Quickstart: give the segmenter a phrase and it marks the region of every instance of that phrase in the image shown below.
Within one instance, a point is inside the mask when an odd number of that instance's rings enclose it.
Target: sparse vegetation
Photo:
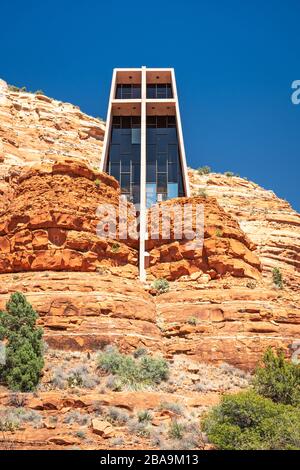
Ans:
[[[177,421],[178,420],[173,420],[170,425],[169,432],[169,437],[173,439],[177,439],[179,440],[183,438],[185,429],[183,424]]]
[[[147,410],[145,410],[138,413],[138,421],[141,422],[151,422],[152,418],[152,417],[151,413]]]
[[[155,358],[148,356],[143,356],[139,359],[135,359],[131,356],[129,356],[121,353],[116,349],[101,353],[99,356],[98,363],[99,368],[105,372],[109,373],[118,378],[123,386],[126,385],[136,388],[149,385],[157,384],[168,378],[168,363],[162,358]]]
[[[71,424],[75,423],[81,426],[86,426],[90,424],[91,420],[91,419],[90,415],[86,413],[82,413],[76,410],[72,410],[65,415],[63,422],[67,424]]]
[[[152,284],[152,288],[155,289],[158,293],[159,294],[167,293],[169,291],[170,285],[169,287],[169,283],[166,279],[160,278],[161,279],[156,279]]]
[[[195,317],[189,317],[187,321],[188,324],[192,326],[196,326],[198,322],[197,318]]]
[[[148,352],[146,348],[142,347],[138,347],[134,352],[133,354],[136,359],[143,356],[148,354]]]
[[[113,253],[117,253],[118,252],[120,248],[120,244],[118,243],[113,243],[111,247],[111,250]]]
[[[197,195],[201,197],[205,198],[207,197],[207,193],[205,189],[204,188],[200,188],[198,191]]]
[[[97,177],[94,181],[95,184],[97,188],[99,188],[101,183],[100,179],[98,178]]]
[[[42,91],[44,90],[37,90],[33,93],[35,94],[38,95],[36,94],[40,95],[44,95],[46,94]]]
[[[263,357],[262,366],[258,367],[255,374],[254,383],[255,390],[260,394],[272,400],[277,403],[289,404],[295,406],[300,406],[300,364],[294,364],[290,361],[286,360],[283,352],[278,350],[276,354],[268,347]]]
[[[124,424],[129,420],[129,416],[127,412],[114,407],[109,408],[109,409],[107,417],[110,422],[120,424]]]
[[[223,232],[220,228],[216,228],[216,232],[215,233],[216,237],[222,237],[223,236]]]
[[[211,173],[211,168],[208,166],[202,166],[197,169],[198,174],[201,175],[205,175]]]
[[[65,389],[69,387],[72,388],[77,388],[75,387],[93,389],[99,384],[100,380],[96,373],[92,374],[89,370],[88,366],[84,364],[80,364],[70,369],[68,365],[64,364],[62,365],[64,366],[56,367],[53,371],[51,382],[54,388]]]
[[[167,410],[172,412],[178,415],[182,415],[184,414],[184,410],[182,406],[182,405],[179,404],[174,402],[162,402],[160,405],[160,410]]]
[[[43,332],[41,328],[36,327],[37,314],[32,307],[27,301],[24,295],[20,293],[13,293],[6,306],[6,311],[0,311],[0,340],[7,340],[6,353],[6,364],[0,367],[0,376],[2,381],[12,390],[25,392],[34,390],[38,385],[44,363],[43,354],[42,336]]]
[[[17,429],[24,423],[29,423],[32,427],[36,428],[40,428],[42,424],[42,418],[41,414],[37,411],[29,409],[23,408],[5,407],[7,408],[0,409],[0,430],[5,431],[13,431]]]
[[[238,175],[234,175],[236,174],[230,171],[226,171],[225,173],[224,171],[224,175],[228,177],[231,177],[236,176]]]
[[[251,280],[249,281],[247,281],[246,286],[247,288],[251,289],[255,289],[257,287],[257,283],[255,281]]]
[[[274,285],[278,288],[281,289],[283,288],[283,279],[282,274],[279,268],[278,267],[274,267],[272,271],[272,277]]]

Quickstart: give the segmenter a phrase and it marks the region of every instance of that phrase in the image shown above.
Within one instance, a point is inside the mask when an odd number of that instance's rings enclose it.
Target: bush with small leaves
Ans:
[[[286,360],[283,351],[278,350],[276,355],[271,348],[268,348],[263,357],[262,366],[259,366],[256,370],[254,380],[254,387],[257,392],[265,397],[270,398],[275,402],[296,406],[300,406],[300,364],[295,364],[290,361]]]
[[[166,279],[160,278],[161,279],[156,279],[152,284],[152,288],[155,289],[158,293],[159,294],[167,293],[169,291],[170,285],[169,287],[169,283]]]
[[[99,188],[101,183],[100,179],[96,178],[94,182],[97,188]]]
[[[232,177],[236,175],[234,173],[230,171],[227,171],[223,174],[228,177]]]
[[[195,317],[189,317],[187,321],[188,324],[192,326],[196,326],[198,322],[198,319]]]
[[[164,380],[167,380],[168,376],[168,363],[162,358],[155,358],[148,356],[142,356],[139,360],[121,353],[116,349],[106,351],[100,354],[98,360],[98,364],[99,368],[106,372],[118,377],[122,385],[128,385],[134,387],[138,387],[157,384]]]
[[[10,389],[23,392],[32,391],[37,387],[41,376],[41,372],[44,364],[42,338],[43,332],[41,328],[36,327],[36,321],[38,317],[36,313],[28,302],[23,294],[17,292],[12,294],[6,306],[6,311],[0,311],[0,340],[7,340],[6,353],[6,364],[0,367],[0,377]]]
[[[235,395],[227,395],[223,396],[221,403],[210,411],[202,423],[204,432],[207,434],[209,441],[215,445],[217,449],[226,450],[300,450],[300,410],[289,405],[277,404],[266,398],[260,396],[253,391],[239,393]]]
[[[211,168],[209,166],[205,165],[206,166],[199,167],[197,170],[198,174],[201,175],[205,175],[211,173]]]
[[[272,276],[274,285],[280,289],[284,288],[283,287],[283,279],[282,274],[279,268],[278,267],[274,267],[272,271]]]

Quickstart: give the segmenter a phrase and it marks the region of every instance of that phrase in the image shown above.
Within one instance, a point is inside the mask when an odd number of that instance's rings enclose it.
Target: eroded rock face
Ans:
[[[208,195],[216,198],[220,206],[224,208],[230,215],[238,221],[242,230],[257,246],[257,252],[262,265],[264,275],[269,278],[274,267],[278,267],[282,271],[285,284],[297,292],[299,288],[300,276],[300,215],[292,209],[289,203],[277,197],[272,191],[268,191],[256,184],[239,177],[222,175],[213,173],[206,175],[199,175],[196,170],[190,170],[189,175],[192,193],[196,194],[204,188]]]
[[[137,241],[131,240],[117,241],[109,237],[97,235],[97,225],[110,227],[110,220],[114,221],[114,211],[118,217],[120,189],[116,180],[108,175],[91,170],[86,164],[67,159],[63,159],[53,164],[32,167],[21,171],[18,175],[9,177],[11,193],[6,209],[0,213],[0,269],[1,273],[10,272],[39,271],[49,270],[56,271],[94,271],[101,267],[113,267],[128,265],[132,270],[133,275],[137,275]],[[108,206],[112,208],[99,212],[98,208]],[[116,222],[116,232],[118,227]]]
[[[141,283],[134,279],[126,279],[126,269],[121,276],[113,273],[107,274],[84,272],[33,272],[25,274],[1,274],[2,288],[0,292],[0,309],[4,308],[10,294],[16,291],[22,291],[39,314],[39,323],[44,328],[45,338],[50,347],[65,350],[99,351],[107,344],[116,344],[123,351],[132,351],[138,347],[145,347],[154,351],[158,350],[162,351],[161,333],[156,324],[156,312],[154,300],[144,289]]]
[[[10,91],[5,81],[0,80],[0,161],[1,167],[0,174],[2,175],[8,172],[12,166],[22,167],[38,163],[52,163],[62,156],[90,164],[98,167],[102,148],[105,129],[104,122],[85,114],[76,106],[53,99],[46,96],[32,93]]]
[[[215,198],[198,196],[190,198],[178,198],[159,204],[159,210],[162,215],[165,208],[170,208],[170,236],[168,240],[164,235],[164,215],[157,219],[152,229],[154,236],[147,241],[146,247],[149,254],[149,273],[156,277],[162,277],[172,280],[185,276],[194,275],[198,273],[208,273],[209,278],[214,279],[228,274],[239,277],[260,278],[260,262],[255,253],[255,246],[242,231],[236,221],[220,207]],[[177,241],[175,233],[178,228],[178,213],[184,215],[184,209],[188,204],[191,209],[184,221],[182,228],[182,238]],[[197,215],[199,223],[200,213],[204,214],[202,227],[197,225]],[[191,239],[190,232],[194,233],[195,238]],[[149,223],[152,221],[149,215]]]
[[[298,296],[288,289],[280,290],[264,281],[257,283],[241,279],[236,280],[229,277],[224,280],[217,280],[204,284],[194,281],[173,283],[171,292],[159,296],[156,300],[157,314],[165,341],[166,353],[172,355],[186,355],[201,362],[211,362],[216,363],[227,362],[241,368],[253,369],[268,346],[284,349],[289,356],[292,352],[293,341],[298,338],[300,321],[300,304]]]

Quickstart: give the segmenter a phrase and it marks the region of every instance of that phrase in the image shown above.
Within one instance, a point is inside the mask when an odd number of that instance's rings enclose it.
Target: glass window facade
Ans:
[[[148,207],[160,201],[184,195],[182,172],[179,155],[179,150],[175,116],[147,116],[146,143],[146,202]],[[116,178],[120,183],[122,194],[126,195],[129,200],[135,203],[140,203],[140,164],[141,124],[140,117],[130,116],[113,116],[107,172]]]
[[[150,207],[153,203],[180,196],[184,196],[182,173],[180,162],[178,141],[175,116],[147,116],[147,135],[146,140],[147,144],[146,163],[147,161],[146,176],[146,187],[151,189],[151,197],[147,195],[147,207]]]
[[[117,84],[116,91],[116,99],[137,99],[141,98],[141,86],[136,84]]]
[[[113,116],[108,162],[106,171],[117,179],[120,185],[122,193],[132,202],[139,203],[140,197],[140,141],[141,143],[140,130],[141,122],[140,117],[134,116]]]
[[[152,99],[164,99],[173,98],[173,95],[172,88],[171,84],[163,84],[160,83],[156,84],[147,84],[147,98]]]

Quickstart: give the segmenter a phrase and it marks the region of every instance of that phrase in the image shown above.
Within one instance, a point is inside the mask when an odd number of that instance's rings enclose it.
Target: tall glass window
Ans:
[[[141,86],[136,84],[118,84],[116,90],[116,98],[119,99],[140,99],[141,97]]]
[[[109,156],[106,171],[117,179],[120,185],[122,194],[126,195],[129,200],[137,204],[140,199],[140,154],[141,124],[140,117],[134,116],[113,116],[111,139],[109,151]]]
[[[182,174],[179,156],[179,150],[175,116],[147,116],[147,134],[146,139],[147,143],[146,164],[146,199],[147,207],[150,207],[157,202],[180,196],[184,196]]]
[[[147,84],[147,98],[152,99],[164,99],[173,98],[173,95],[172,88],[171,84],[163,84],[157,83],[159,84]]]

